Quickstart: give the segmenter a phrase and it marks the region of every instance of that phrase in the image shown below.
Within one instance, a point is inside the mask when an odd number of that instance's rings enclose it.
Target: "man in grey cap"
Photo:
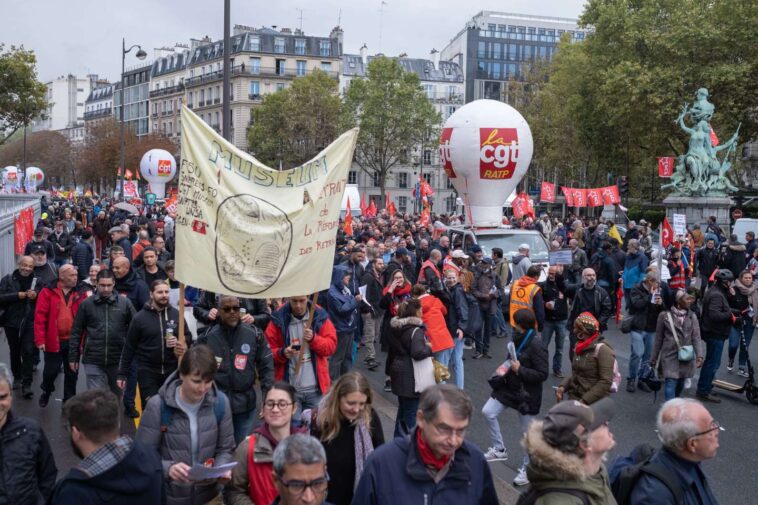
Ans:
[[[112,227],[109,231],[111,238],[111,245],[117,245],[123,248],[125,257],[131,262],[132,258],[132,245],[129,239],[129,225],[125,224],[121,224]]]
[[[42,244],[45,246],[46,254],[48,258],[54,258],[55,254],[54,248],[52,243],[45,237],[45,227],[39,227],[35,229],[32,240],[25,245],[24,255],[31,255],[31,249],[34,244]]]
[[[518,249],[518,254],[513,257],[512,266],[512,282],[514,283],[523,276],[525,275],[532,263],[529,257],[530,251],[530,246],[523,242]]]
[[[609,428],[609,423],[616,410],[612,399],[605,398],[588,406],[578,401],[571,400],[558,403],[549,410],[543,421],[533,421],[525,436],[523,444],[531,459],[526,471],[531,486],[526,494],[534,497],[533,503],[559,503],[569,505],[579,505],[586,503],[616,504],[609,486],[609,477],[603,462],[607,453],[615,446],[614,437]]]

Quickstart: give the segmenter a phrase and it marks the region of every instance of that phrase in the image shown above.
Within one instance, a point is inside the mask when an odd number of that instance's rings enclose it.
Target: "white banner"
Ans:
[[[185,284],[215,292],[255,298],[266,298],[305,295],[328,288],[330,284],[342,196],[345,188],[358,134],[358,128],[346,132],[310,161],[297,168],[281,171],[270,168],[225,140],[184,105],[182,111],[182,158],[179,174],[179,191],[176,222],[176,278]]]
[[[673,221],[672,226],[675,235],[686,235],[686,214],[673,214]]]

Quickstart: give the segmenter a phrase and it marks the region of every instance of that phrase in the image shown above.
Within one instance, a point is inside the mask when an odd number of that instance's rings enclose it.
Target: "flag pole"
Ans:
[[[311,297],[311,306],[309,312],[309,316],[307,321],[305,325],[305,329],[311,329],[315,313],[316,304],[318,296],[318,292],[314,292]],[[303,339],[301,343],[301,347],[298,355],[297,360],[295,367],[295,377],[299,374],[303,361],[306,348],[309,344]]]
[[[185,320],[184,316],[185,306],[185,285],[182,281],[179,284],[179,292],[178,309],[179,313],[178,330],[178,340],[183,346],[186,342],[185,335]],[[179,357],[178,363],[182,363],[181,362],[182,357]]]

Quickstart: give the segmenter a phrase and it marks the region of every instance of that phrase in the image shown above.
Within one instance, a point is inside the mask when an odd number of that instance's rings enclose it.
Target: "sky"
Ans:
[[[148,62],[153,59],[153,48],[189,42],[190,38],[209,36],[214,40],[221,38],[223,30],[223,0],[43,0],[0,0],[0,43],[25,47],[35,51],[38,61],[38,78],[43,82],[68,74],[83,76],[92,73],[113,81],[118,79],[121,63],[120,45],[122,37],[126,37],[127,47],[138,43],[148,52]],[[472,2],[463,0],[296,0],[261,1],[249,0],[231,0],[231,23],[256,27],[271,26],[299,28],[302,9],[302,28],[307,35],[326,36],[339,23],[344,31],[344,53],[357,53],[365,42],[371,55],[380,52],[389,55],[406,53],[411,57],[427,57],[433,48],[440,50],[481,10],[574,18],[581,14],[584,0],[481,0]],[[138,64],[133,52],[127,56],[126,66]]]

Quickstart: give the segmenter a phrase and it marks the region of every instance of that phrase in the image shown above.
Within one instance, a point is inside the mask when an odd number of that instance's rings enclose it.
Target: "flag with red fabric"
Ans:
[[[365,216],[366,215],[367,207],[365,200],[365,194],[361,192],[360,205],[361,216]]]
[[[430,211],[428,204],[425,204],[421,214],[421,217],[418,224],[421,226],[426,227],[430,225],[431,224],[431,220]]]
[[[397,212],[397,210],[394,203],[390,201],[386,208],[388,213],[391,216],[389,217],[394,217]]]
[[[673,175],[674,169],[675,157],[658,157],[658,163],[659,177],[665,178],[669,178]]]
[[[617,185],[603,187],[601,191],[604,205],[613,205],[621,203],[621,201]]]
[[[561,188],[563,194],[566,201],[566,205],[570,207],[574,205],[573,195],[572,188],[571,188],[563,186]]]
[[[572,188],[573,207],[585,207],[587,203],[587,190],[583,188]]]
[[[527,205],[527,215],[534,219],[535,217],[534,204],[532,199],[525,193],[523,193],[523,198],[525,201]]]
[[[130,169],[126,169],[124,177],[129,180],[131,180],[133,176],[133,174]]]
[[[713,128],[711,126],[710,129],[710,140],[713,148],[719,144],[719,140]]]
[[[595,207],[603,205],[601,194],[601,189],[597,188],[587,189],[587,203],[589,207]]]
[[[429,183],[425,180],[422,179],[420,183],[420,189],[422,197],[428,196],[432,196],[434,193],[433,189]]]
[[[348,196],[347,203],[345,213],[343,228],[344,233],[349,236],[353,236],[353,230],[352,223],[353,217],[351,211],[350,199]]]
[[[543,181],[541,187],[540,201],[545,202],[555,202],[555,184],[549,182]]]
[[[669,223],[667,217],[664,217],[663,221],[661,225],[661,244],[663,248],[666,248],[673,244],[674,238],[674,234],[673,229]]]
[[[528,197],[526,197],[525,193],[518,193],[512,202],[511,206],[512,206],[514,217],[519,219],[527,215],[528,215]]]
[[[367,207],[366,212],[366,216],[369,217],[376,217],[377,211],[377,209],[374,202],[373,197],[371,197],[369,206]]]

